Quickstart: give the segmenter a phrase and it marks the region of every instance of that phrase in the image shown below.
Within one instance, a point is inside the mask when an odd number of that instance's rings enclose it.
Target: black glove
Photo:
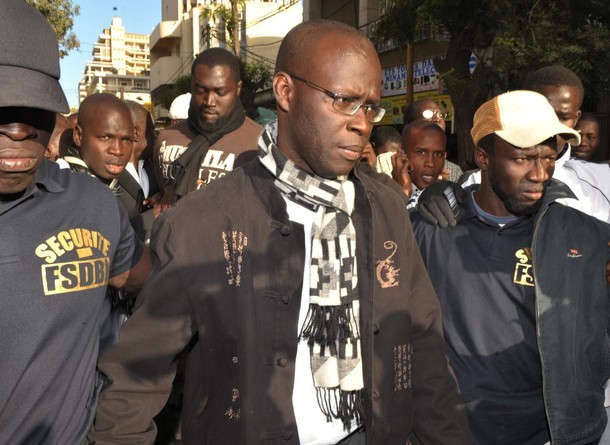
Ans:
[[[425,188],[418,198],[417,212],[428,222],[440,226],[441,228],[454,227],[459,219],[460,210],[459,206],[462,202],[465,196],[465,192],[463,188],[456,183],[449,181],[440,181]]]

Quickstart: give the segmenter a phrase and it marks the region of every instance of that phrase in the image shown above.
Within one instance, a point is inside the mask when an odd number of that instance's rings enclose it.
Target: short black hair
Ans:
[[[526,79],[524,85],[524,89],[536,91],[536,87],[546,85],[550,85],[559,87],[564,86],[576,88],[579,91],[581,104],[584,97],[584,87],[579,77],[572,70],[560,65],[554,65],[541,68],[529,74]]]
[[[137,102],[132,100],[124,100],[124,102],[130,110],[132,117],[135,126],[138,126],[138,122],[145,121],[148,114],[150,114],[148,110],[144,106]]]
[[[203,64],[212,68],[218,66],[227,66],[230,70],[233,77],[236,82],[241,81],[239,62],[235,55],[226,49],[215,47],[217,48],[210,48],[205,50],[197,56],[193,62],[191,70],[191,75],[192,77],[198,64]]]
[[[388,143],[395,142],[401,144],[402,142],[400,133],[394,127],[390,126],[379,126],[374,128],[371,134],[370,139],[371,144],[375,147],[382,146]]]
[[[495,133],[491,133],[481,138],[477,144],[478,147],[482,148],[485,152],[489,153],[493,153],[495,146],[496,139],[497,137]]]
[[[595,114],[588,112],[583,112],[579,118],[578,122],[584,122],[584,121],[596,123],[601,129],[601,125],[600,121]]]
[[[433,122],[425,120],[415,120],[404,127],[402,133],[402,138],[403,140],[411,135],[416,130],[428,130],[442,134],[446,138],[446,134],[444,130],[440,126]]]

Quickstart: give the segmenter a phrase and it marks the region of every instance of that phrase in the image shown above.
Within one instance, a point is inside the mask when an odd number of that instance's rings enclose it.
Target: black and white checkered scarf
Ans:
[[[285,197],[306,207],[315,212],[312,229],[310,276],[310,303],[308,313],[299,337],[309,341],[313,381],[317,391],[319,406],[329,422],[333,418],[341,419],[348,431],[353,420],[360,424],[362,420],[362,399],[363,379],[359,321],[359,299],[357,289],[356,239],[355,228],[351,219],[355,198],[354,184],[345,177],[326,179],[301,169],[283,155],[275,144],[277,137],[277,122],[270,122],[265,128],[259,140],[258,156],[260,161],[275,177],[275,185]]]

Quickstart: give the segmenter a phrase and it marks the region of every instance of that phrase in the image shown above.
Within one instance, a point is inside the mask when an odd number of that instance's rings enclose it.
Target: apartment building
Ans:
[[[214,11],[221,7],[230,8],[230,0],[162,0],[162,20],[154,30],[150,37],[151,85],[153,96],[172,86],[178,77],[190,75],[190,69],[195,56],[209,47],[222,47],[232,50],[232,46],[226,32],[225,22],[215,17]],[[290,29],[303,20],[302,0],[247,0],[239,7],[239,38],[240,58],[246,62],[259,61],[264,63],[273,71],[276,56],[282,38]],[[155,118],[164,117],[167,111],[157,106],[154,111]]]
[[[79,84],[79,103],[89,95],[102,92],[114,94],[123,99],[134,100],[150,109],[150,73],[149,36],[144,34],[127,33],[120,17],[113,17],[110,27],[103,30],[93,48],[93,60],[87,62],[82,78]]]

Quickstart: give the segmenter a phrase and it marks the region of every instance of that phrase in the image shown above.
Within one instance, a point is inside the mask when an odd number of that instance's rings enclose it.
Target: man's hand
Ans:
[[[167,209],[173,207],[176,201],[175,194],[168,192],[159,192],[144,201],[144,204],[152,208],[153,210],[153,214],[155,218],[161,213]]]
[[[428,222],[439,226],[442,228],[453,227],[457,224],[459,212],[458,204],[461,204],[465,196],[465,192],[463,188],[457,184],[449,181],[440,181],[425,188],[419,197],[418,202],[417,209],[420,215]],[[447,194],[455,196],[455,202],[449,203]]]
[[[152,262],[150,252],[147,246],[142,246],[143,250],[142,256],[139,260],[137,264],[130,269],[120,274],[110,278],[108,284],[118,289],[121,289],[127,292],[136,294],[140,291],[152,268]]]
[[[162,196],[162,192],[157,192],[157,193],[151,196],[150,196],[143,201],[143,206],[149,207],[150,208],[154,208],[159,202]]]
[[[392,170],[392,177],[402,188],[407,197],[410,197],[412,192],[412,184],[411,179],[409,173],[410,167],[410,163],[405,153],[400,151],[391,156]]]

